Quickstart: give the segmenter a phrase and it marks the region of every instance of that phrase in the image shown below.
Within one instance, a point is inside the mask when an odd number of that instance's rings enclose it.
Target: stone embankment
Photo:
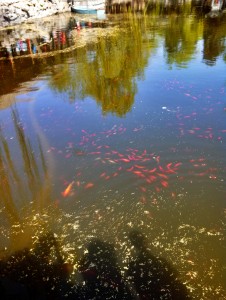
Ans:
[[[3,27],[12,25],[22,23],[30,19],[42,18],[48,16],[56,14],[62,12],[70,11],[70,1],[64,0],[5,0],[0,2],[0,27]]]

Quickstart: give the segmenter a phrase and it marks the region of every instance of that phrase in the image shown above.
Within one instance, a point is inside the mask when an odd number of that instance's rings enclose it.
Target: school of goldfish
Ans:
[[[208,161],[203,157],[199,157],[194,159],[190,159],[186,162],[176,161],[166,162],[165,160],[163,163],[161,157],[154,152],[150,152],[146,149],[141,151],[132,147],[126,148],[124,152],[113,149],[108,145],[99,145],[96,141],[97,134],[92,133],[82,130],[83,135],[82,136],[79,145],[84,147],[87,144],[92,147],[92,151],[80,151],[74,152],[74,146],[72,142],[68,142],[66,149],[68,150],[64,158],[76,158],[82,152],[84,157],[92,161],[93,165],[89,166],[95,168],[97,175],[99,169],[96,167],[101,165],[104,166],[104,171],[100,168],[102,170],[97,177],[98,178],[97,183],[93,182],[83,182],[79,180],[81,174],[79,173],[70,181],[65,181],[65,187],[62,193],[62,197],[68,197],[74,195],[74,189],[91,189],[97,184],[101,184],[101,180],[112,180],[121,174],[130,173],[132,177],[139,179],[140,191],[144,194],[147,190],[147,185],[153,185],[153,189],[157,192],[169,188],[171,179],[180,178],[179,172],[181,168],[186,169],[188,174],[196,176],[206,176],[210,179],[217,179],[217,168],[212,167],[208,167]],[[116,132],[119,134],[125,133],[126,129],[120,125],[119,127],[114,126],[112,130],[104,132],[105,135],[110,136]],[[175,196],[175,191],[171,191],[172,198]],[[141,201],[144,201],[144,195],[141,196]]]

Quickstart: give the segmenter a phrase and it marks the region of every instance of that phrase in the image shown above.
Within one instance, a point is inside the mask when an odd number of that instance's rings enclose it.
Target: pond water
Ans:
[[[225,299],[226,266],[225,243],[226,192],[225,188],[226,172],[226,15],[213,19],[193,13],[179,15],[174,12],[169,14],[131,15],[106,16],[103,20],[85,19],[69,14],[53,17],[61,21],[62,26],[54,27],[47,38],[37,36],[22,41],[17,38],[16,32],[25,29],[25,24],[8,31],[14,46],[2,49],[0,61],[1,78],[0,93],[0,227],[1,233],[0,242],[1,258],[28,247],[35,252],[39,237],[50,231],[58,241],[62,258],[71,265],[70,283],[77,281],[78,262],[88,251],[89,244],[93,238],[113,244],[121,274],[128,283],[126,275],[129,263],[135,260],[138,247],[131,237],[131,232],[138,232],[146,237],[146,249],[155,256],[165,258],[178,272],[178,278],[186,287],[192,299]],[[49,261],[57,260],[54,250]],[[113,258],[107,262],[114,264]],[[78,29],[78,19],[81,25]]]

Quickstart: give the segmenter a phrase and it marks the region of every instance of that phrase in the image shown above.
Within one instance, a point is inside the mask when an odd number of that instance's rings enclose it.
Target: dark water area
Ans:
[[[131,14],[108,15],[99,17],[65,14],[6,29],[0,30],[0,217],[0,265],[1,269],[0,292],[6,299],[13,296],[21,299],[226,299],[226,263],[225,225],[226,135],[226,14],[222,13],[217,17],[209,17],[192,7],[186,7],[186,11],[173,10]]]

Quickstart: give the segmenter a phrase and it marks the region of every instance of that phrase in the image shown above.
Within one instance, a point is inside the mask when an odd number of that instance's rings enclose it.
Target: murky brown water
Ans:
[[[0,91],[0,205],[1,253],[2,257],[29,246],[35,255],[39,237],[46,232],[52,232],[58,241],[63,260],[74,266],[70,279],[73,284],[77,280],[78,262],[87,250],[88,242],[94,238],[114,244],[121,273],[126,278],[127,265],[136,258],[135,246],[131,244],[130,232],[136,229],[147,237],[146,246],[154,255],[163,257],[178,270],[180,282],[184,283],[193,299],[225,299],[225,188],[226,162],[225,158],[226,124],[225,119],[226,23],[225,14],[215,20],[196,15],[194,11],[190,14],[164,14],[107,16],[105,20],[85,19],[68,14],[56,17],[46,28],[45,41],[39,36],[18,40],[15,33],[26,29],[23,25],[7,33],[13,38],[13,46],[5,60],[6,48],[0,59],[1,80]],[[48,263],[59,260],[55,250],[49,254]],[[76,27],[79,19],[81,28]]]

